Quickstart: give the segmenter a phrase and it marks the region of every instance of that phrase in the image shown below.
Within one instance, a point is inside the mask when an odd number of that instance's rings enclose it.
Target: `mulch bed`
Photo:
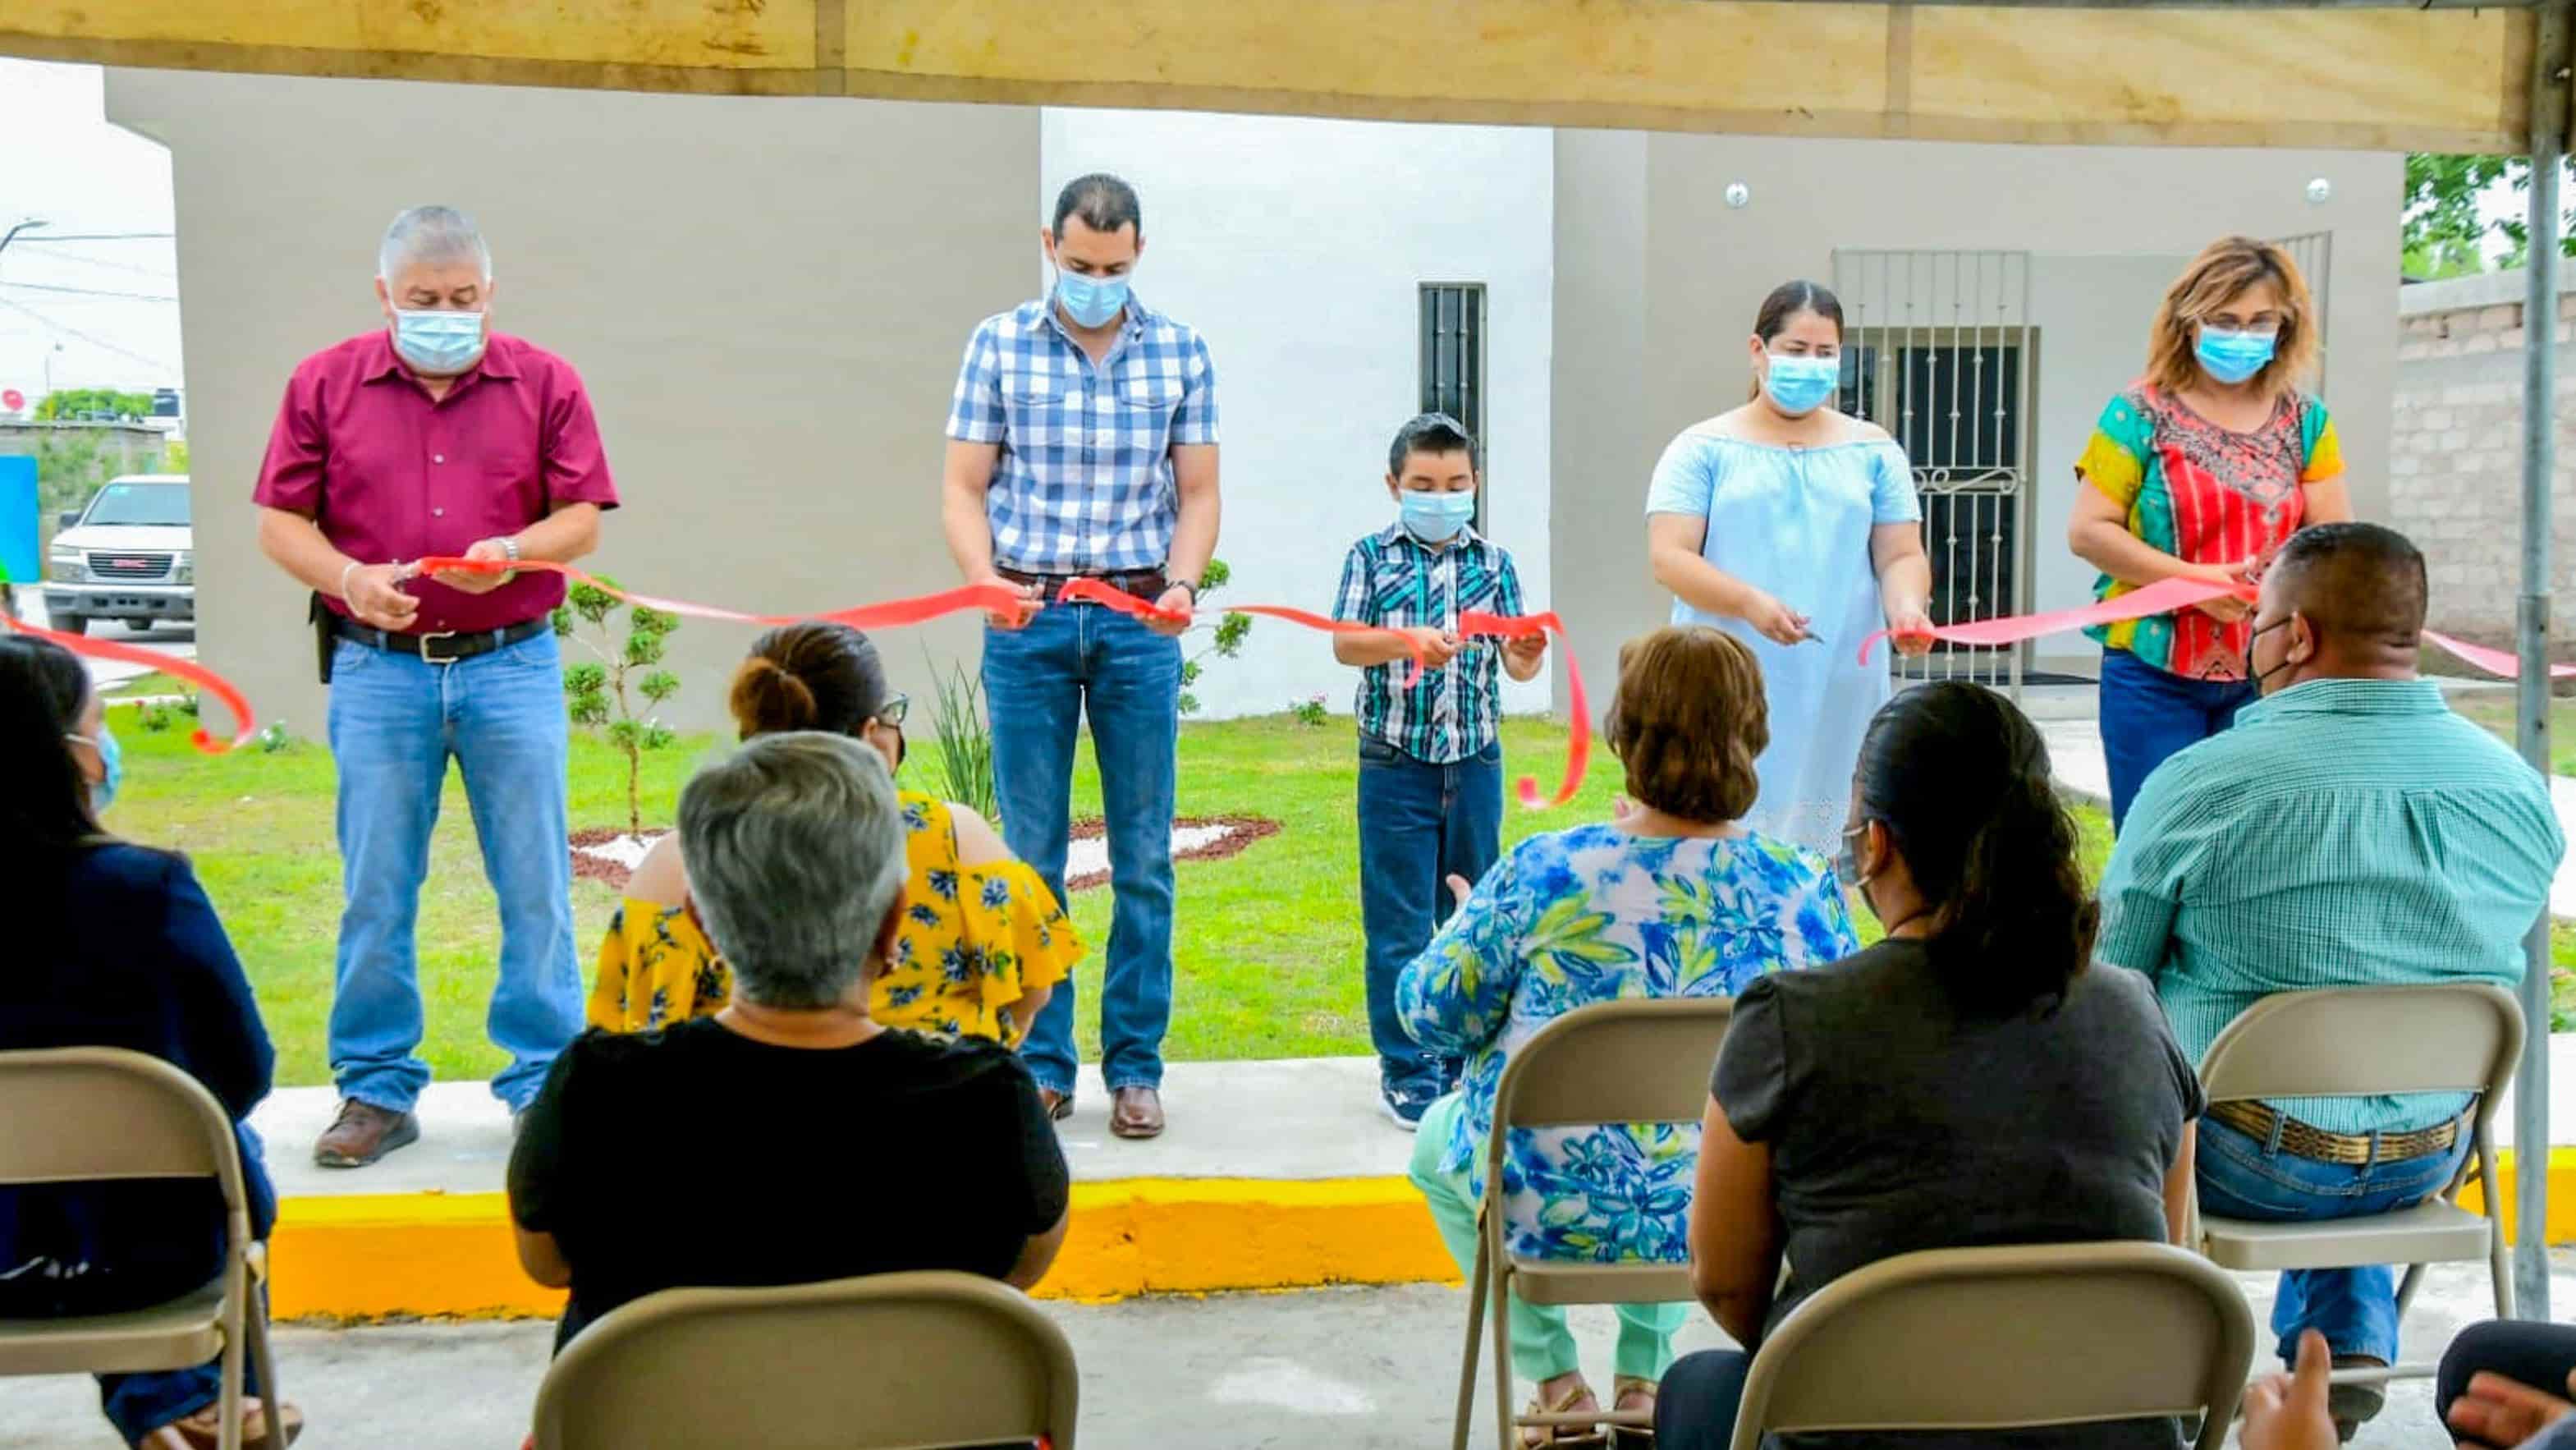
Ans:
[[[1174,853],[1175,861],[1224,859],[1240,853],[1255,842],[1280,833],[1281,822],[1259,817],[1231,815],[1175,818],[1173,828],[1226,826],[1232,828],[1230,835]],[[1065,884],[1068,893],[1087,891],[1109,884],[1111,874],[1105,869],[1069,875]],[[1096,817],[1074,821],[1069,835],[1072,840],[1098,839],[1105,834],[1105,823]]]
[[[623,892],[631,877],[631,867],[591,855],[579,848],[600,846],[630,833],[620,828],[604,828],[594,827],[573,832],[570,836],[572,872],[575,878],[597,881],[614,891]],[[644,835],[655,838],[667,833],[667,828],[648,828]]]
[[[1230,815],[1226,816],[1175,818],[1174,828],[1230,827],[1229,835],[1175,853],[1175,860],[1213,860],[1235,856],[1257,841],[1279,834],[1282,823],[1268,818]],[[631,877],[630,867],[589,854],[580,848],[601,846],[628,833],[619,828],[595,827],[576,831],[570,836],[572,869],[575,878],[600,882],[611,890],[622,892]],[[1095,889],[1109,884],[1111,874],[1105,869],[1074,874],[1066,883],[1068,893]],[[1073,822],[1070,840],[1100,839],[1105,833],[1105,823],[1096,817]],[[646,835],[653,838],[667,832],[662,829],[648,828]]]

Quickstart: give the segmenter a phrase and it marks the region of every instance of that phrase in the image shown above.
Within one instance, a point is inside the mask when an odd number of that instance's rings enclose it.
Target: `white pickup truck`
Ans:
[[[92,621],[116,619],[137,630],[194,620],[193,545],[190,481],[186,475],[125,475],[108,482],[83,509],[60,515],[61,528],[49,546],[43,597],[52,628],[84,634]]]

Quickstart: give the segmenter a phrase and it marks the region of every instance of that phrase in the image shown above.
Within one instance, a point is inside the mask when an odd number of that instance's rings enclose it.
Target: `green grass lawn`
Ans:
[[[1347,720],[1307,728],[1281,716],[1184,728],[1177,799],[1182,815],[1260,815],[1281,820],[1284,831],[1229,859],[1180,863],[1175,1002],[1168,1056],[1180,1060],[1368,1053],[1361,987],[1354,799],[1356,764]],[[333,769],[327,751],[308,741],[208,758],[188,746],[184,718],[153,732],[126,706],[114,716],[130,762],[113,825],[132,839],[189,851],[248,968],[278,1049],[281,1085],[326,1083],[325,1038],[339,900],[339,864],[333,840]],[[421,906],[419,948],[429,1030],[423,1054],[441,1079],[486,1078],[502,1064],[481,1028],[499,941],[493,898],[484,882],[461,786],[451,777]],[[576,738],[571,776],[574,827],[624,825],[624,766],[601,744]],[[1605,815],[1620,780],[1616,762],[1597,752],[1583,792],[1568,808],[1541,812],[1507,806],[1505,841]],[[1553,785],[1562,766],[1565,730],[1542,720],[1509,720],[1504,733],[1509,769]],[[702,736],[646,758],[647,824],[667,823],[680,783],[715,742]],[[614,900],[596,883],[576,882],[577,941],[585,976]],[[1107,935],[1110,891],[1080,892],[1073,911],[1095,954],[1082,971],[1090,982]],[[2110,847],[2106,818],[2082,811],[2089,872],[2097,875]],[[1075,814],[1097,813],[1099,786],[1086,749],[1076,766]],[[2576,961],[2576,931],[2559,931],[2561,1014],[2576,1004],[2566,964]],[[1087,1057],[1097,1046],[1089,1024],[1081,1032]],[[921,785],[924,750],[908,774]]]
[[[2506,744],[2517,748],[2518,705],[2515,692],[2510,689],[2451,695],[2453,711],[2488,729]],[[2576,775],[2576,699],[2559,698],[2552,701],[2550,724],[2552,773]]]

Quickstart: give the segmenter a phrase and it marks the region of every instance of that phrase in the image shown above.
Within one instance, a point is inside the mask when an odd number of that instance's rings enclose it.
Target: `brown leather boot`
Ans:
[[[314,1153],[316,1165],[332,1168],[354,1168],[372,1164],[387,1153],[416,1141],[420,1135],[417,1117],[409,1112],[395,1113],[355,1099],[343,1099],[334,1123],[316,1142]]]
[[[1132,1085],[1114,1090],[1110,1127],[1113,1135],[1126,1139],[1149,1139],[1160,1135],[1166,1128],[1166,1120],[1157,1089]]]

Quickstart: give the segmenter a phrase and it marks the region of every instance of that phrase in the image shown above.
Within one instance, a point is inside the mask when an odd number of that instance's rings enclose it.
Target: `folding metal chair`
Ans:
[[[171,1064],[145,1054],[102,1046],[0,1052],[0,1185],[190,1178],[214,1178],[225,1210],[226,1256],[216,1277],[198,1290],[162,1305],[121,1313],[54,1319],[0,1319],[0,1376],[176,1370],[220,1358],[220,1443],[224,1450],[241,1450],[244,1350],[255,1364],[267,1404],[281,1404],[263,1305],[252,1289],[264,1275],[264,1252],[252,1239],[237,1137],[227,1111],[202,1084]],[[282,1420],[272,1407],[262,1444],[285,1450]]]
[[[2393,987],[2324,989],[2277,994],[2258,1001],[2225,1028],[2205,1053],[2199,1072],[2210,1102],[2459,1091],[2473,1094],[2473,1151],[2445,1191],[2422,1205],[2371,1217],[2284,1223],[2258,1222],[2200,1214],[2194,1193],[2195,1241],[2210,1261],[2231,1270],[2260,1271],[2407,1264],[2397,1298],[2401,1320],[2429,1263],[2487,1261],[2498,1317],[2513,1317],[2512,1290],[2500,1217],[2501,1194],[2491,1130],[2498,1099],[2515,1072],[2526,1028],[2514,995],[2489,983],[2460,983]],[[2435,1376],[2439,1364],[2421,1362],[2387,1368],[2336,1371],[2339,1384]],[[2456,1199],[2474,1175],[2486,1184],[2483,1216],[2460,1209]]]
[[[1551,1023],[1513,1053],[1498,1086],[1480,1210],[1477,1262],[1469,1279],[1470,1305],[1454,1427],[1454,1450],[1466,1450],[1478,1368],[1480,1335],[1490,1305],[1495,1366],[1495,1403],[1502,1450],[1516,1450],[1521,1427],[1594,1424],[1651,1425],[1645,1411],[1515,1415],[1508,1341],[1508,1308],[1513,1292],[1538,1305],[1686,1302],[1695,1300],[1688,1264],[1571,1262],[1524,1258],[1506,1251],[1502,1204],[1503,1162],[1510,1129],[1609,1124],[1698,1123],[1708,1102],[1710,1072],[1732,1014],[1732,998],[1621,999],[1581,1008]]]
[[[2256,1326],[2236,1282],[2204,1259],[2162,1243],[2110,1242],[1932,1250],[1886,1259],[1834,1280],[1792,1311],[1766,1339],[1750,1367],[1731,1442],[1733,1450],[1756,1450],[1766,1434],[1788,1432],[1993,1431],[2199,1414],[2198,1450],[2216,1450],[2224,1443],[2250,1368]]]
[[[912,1450],[1025,1441],[1074,1450],[1079,1374],[1063,1332],[1018,1291],[996,1281],[958,1272],[907,1272],[774,1288],[668,1290],[620,1306],[581,1331],[551,1365],[539,1392],[534,1425],[537,1450],[653,1450],[657,1447],[759,1446],[766,1450]]]

